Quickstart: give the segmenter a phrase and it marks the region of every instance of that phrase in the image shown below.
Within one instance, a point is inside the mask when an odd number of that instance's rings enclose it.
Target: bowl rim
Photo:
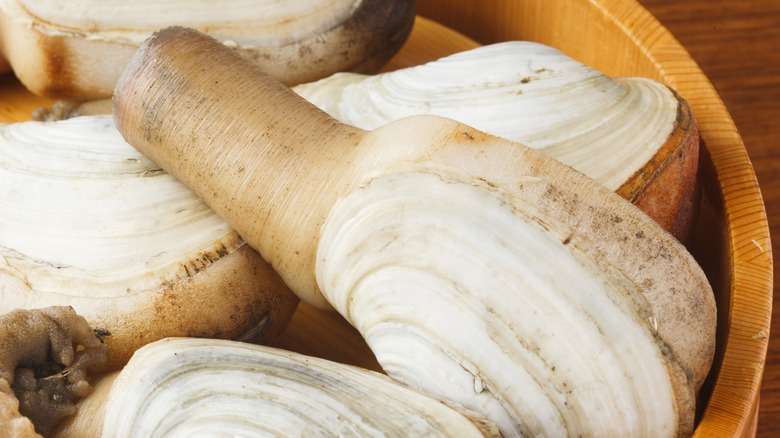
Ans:
[[[612,19],[620,23],[623,8],[633,7],[644,19],[653,23],[656,36],[659,40],[646,50],[647,57],[656,63],[665,80],[690,102],[699,123],[700,134],[720,186],[719,191],[722,197],[730,256],[729,324],[724,346],[722,362],[710,396],[694,436],[713,436],[724,433],[724,425],[736,436],[753,435],[758,407],[760,388],[768,345],[773,296],[773,260],[768,222],[763,199],[753,167],[741,137],[724,103],[712,84],[685,48],[651,13],[635,0],[588,0],[598,6]],[[646,27],[633,29],[621,25],[624,32],[637,42],[642,39],[641,33],[649,32]],[[752,362],[753,367],[745,366],[747,362]]]

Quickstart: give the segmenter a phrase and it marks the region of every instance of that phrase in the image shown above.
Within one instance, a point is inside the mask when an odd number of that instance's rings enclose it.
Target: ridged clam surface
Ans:
[[[488,133],[521,142],[579,170],[614,191],[650,160],[667,140],[675,128],[679,102],[672,91],[663,84],[644,78],[612,78],[565,55],[553,47],[528,41],[509,41],[485,46],[462,52],[425,64],[371,76],[349,73],[339,73],[312,83],[298,85],[293,90],[342,122],[370,130],[404,117],[419,114],[433,114],[451,118]]]
[[[172,26],[186,26],[206,32],[253,60],[264,71],[289,84],[312,81],[340,71],[371,73],[378,71],[400,48],[409,34],[414,20],[416,4],[415,0],[311,0],[289,1],[267,0],[225,0],[139,1],[117,0],[0,0],[0,58],[6,59],[21,82],[33,93],[49,97],[81,101],[110,97],[117,79],[139,45],[155,31]]]
[[[94,116],[52,123],[30,122],[4,125],[0,133],[0,178],[4,182],[0,194],[0,248],[5,266],[14,270],[27,270],[23,278],[32,289],[53,294],[68,294],[76,281],[79,296],[95,297],[124,295],[128,290],[143,289],[158,281],[160,275],[172,277],[186,274],[181,266],[182,254],[189,254],[193,260],[201,252],[233,251],[243,244],[233,229],[187,188],[135,150],[122,139],[109,116]]]
[[[168,336],[200,336],[224,338],[244,337],[262,343],[278,335],[290,320],[298,300],[257,253],[246,245],[237,232],[182,183],[147,159],[122,139],[110,115],[78,117],[56,122],[25,122],[0,125],[0,311],[55,306],[71,306],[94,327],[101,330],[109,347],[112,368],[120,368],[140,345]]]
[[[360,2],[355,0],[299,0],[292,2],[281,2],[274,0],[233,0],[217,2],[205,0],[189,1],[179,1],[75,0],[21,0],[7,1],[2,2],[6,8],[17,10],[20,17],[26,12],[27,19],[54,32],[65,33],[90,32],[98,39],[123,38],[139,44],[153,32],[164,27],[187,24],[192,27],[206,29],[218,39],[229,39],[242,46],[273,44],[280,45],[324,31],[347,18]]]
[[[498,436],[494,427],[484,420],[476,424],[457,410],[392,381],[383,375],[354,367],[272,348],[235,342],[185,338],[169,338],[149,345],[138,351],[114,382],[107,400],[103,437],[202,436],[212,434],[219,436],[300,436],[385,437],[394,436],[467,437]]]
[[[483,181],[447,172],[403,171],[381,174],[341,201],[328,219],[318,251],[317,279],[332,305],[362,333],[384,370],[393,378],[437,396],[453,400],[485,415],[499,426],[504,436],[676,436],[692,424],[693,387],[655,331],[652,310],[631,278],[601,259],[590,243],[562,223]]]

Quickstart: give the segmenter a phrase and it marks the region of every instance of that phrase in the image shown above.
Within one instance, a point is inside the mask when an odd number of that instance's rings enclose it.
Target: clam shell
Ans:
[[[460,411],[399,384],[378,373],[321,359],[272,348],[236,342],[185,338],[169,338],[146,346],[137,352],[115,380],[107,400],[103,437],[216,435],[223,436],[401,437],[412,436],[448,437],[468,437],[499,436],[494,426],[474,413],[475,423]]]

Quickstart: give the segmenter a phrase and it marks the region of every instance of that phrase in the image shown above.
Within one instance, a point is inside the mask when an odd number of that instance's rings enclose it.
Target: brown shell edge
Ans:
[[[677,117],[673,130],[665,143],[647,163],[633,174],[616,192],[622,197],[630,201],[650,216],[668,231],[682,242],[686,240],[695,217],[701,189],[697,179],[700,143],[697,121],[688,102],[672,90],[679,102]]]

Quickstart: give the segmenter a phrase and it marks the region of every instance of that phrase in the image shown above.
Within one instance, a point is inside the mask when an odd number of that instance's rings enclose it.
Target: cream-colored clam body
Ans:
[[[292,84],[315,80],[339,71],[376,72],[400,48],[411,30],[416,4],[415,0],[305,0],[291,1],[269,0],[195,0],[166,1],[136,0],[0,0],[0,51],[22,83],[34,93],[51,97],[85,100],[110,97],[117,79],[139,45],[155,31],[170,26],[189,26],[206,32],[255,61],[260,68],[282,81]]]
[[[380,374],[325,360],[276,349],[235,342],[185,338],[169,338],[149,345],[138,351],[115,380],[107,401],[103,437],[180,437],[203,436],[399,437],[414,436],[469,437],[498,436],[494,428],[483,419],[479,426],[455,409],[394,382]]]
[[[76,282],[79,296],[97,298],[103,296],[119,296],[130,290],[141,290],[158,281],[158,275],[169,276],[179,271],[181,255],[215,250],[215,245],[224,245],[227,250],[235,250],[241,243],[234,230],[185,187],[123,141],[109,115],[92,118],[79,118],[53,123],[17,123],[3,126],[0,141],[0,177],[3,182],[0,198],[0,242],[5,262],[10,269],[22,270],[22,265],[31,268],[24,277],[29,287],[43,293],[72,294]]]
[[[196,28],[208,29],[211,34],[220,39],[228,39],[241,46],[264,45],[281,45],[297,39],[307,38],[330,28],[333,24],[344,20],[361,2],[353,0],[301,0],[291,1],[269,0],[190,0],[186,1],[68,0],[5,0],[3,6],[32,23],[39,23],[53,33],[64,33],[80,31],[90,31],[95,39],[126,39],[138,44],[148,37],[150,33],[165,27],[187,23]]]
[[[484,133],[462,123],[434,115],[410,116],[368,132],[336,121],[207,36],[185,29],[162,30],[146,43],[118,84],[113,110],[120,130],[130,143],[196,191],[270,261],[300,298],[333,306],[360,331],[387,372],[395,378],[479,411],[498,424],[505,436],[684,436],[694,431],[695,391],[707,375],[714,354],[716,314],[713,293],[703,272],[682,244],[629,201],[566,165],[522,144]],[[253,86],[233,87],[225,79],[233,77]],[[182,93],[179,101],[169,99],[172,88]]]
[[[272,332],[271,326],[286,324],[296,300],[272,271],[223,219],[206,206],[194,193],[123,141],[110,115],[81,117],[55,122],[29,122],[0,125],[0,311],[56,305],[71,305],[95,327],[111,333],[105,338],[111,347],[113,366],[120,366],[139,345],[170,335],[238,336],[262,323]]]
[[[687,377],[656,333],[653,311],[632,279],[601,257],[591,243],[563,223],[542,213],[533,205],[483,181],[441,169],[424,171],[416,170],[386,173],[373,179],[338,204],[326,223],[318,252],[317,278],[330,303],[361,332],[385,371],[393,378],[442,398],[453,400],[486,415],[500,427],[504,436],[677,436],[692,419],[679,417],[692,414],[693,386],[685,383]],[[530,179],[517,184],[545,184]]]
[[[642,78],[614,79],[565,55],[552,47],[532,42],[512,41],[485,46],[459,53],[422,65],[371,76],[347,73],[339,73],[316,82],[299,85],[294,88],[297,93],[344,123],[371,130],[403,117],[419,114],[434,114],[454,119],[485,132],[523,143],[579,170],[612,190],[616,190],[652,158],[674,130],[679,102],[671,90],[660,83]]]

